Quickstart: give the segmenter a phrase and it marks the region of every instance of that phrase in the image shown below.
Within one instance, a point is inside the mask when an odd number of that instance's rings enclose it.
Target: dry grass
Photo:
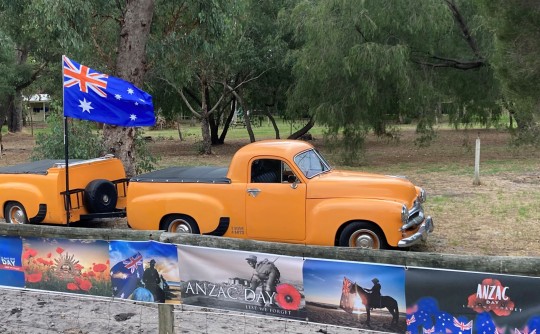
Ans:
[[[441,130],[430,147],[420,148],[414,145],[415,134],[411,131],[403,131],[399,142],[390,142],[371,137],[367,141],[366,164],[359,169],[372,172],[406,176],[416,184],[425,188],[428,193],[428,200],[425,206],[427,213],[433,216],[436,228],[427,243],[413,248],[413,251],[423,251],[458,254],[532,256],[540,256],[540,210],[536,210],[540,202],[540,152],[531,148],[514,148],[508,145],[510,139],[507,133],[498,130],[464,131]],[[235,151],[248,140],[236,140],[214,148],[214,154],[210,156],[198,155],[193,141],[182,142],[162,139],[150,143],[151,152],[161,158],[160,167],[176,165],[227,165]],[[0,166],[28,161],[35,140],[27,134],[8,134],[3,137],[4,150]],[[477,135],[482,139],[481,165],[481,186],[473,186],[474,147]],[[312,142],[332,161],[337,161],[325,149],[321,139],[316,139]]]

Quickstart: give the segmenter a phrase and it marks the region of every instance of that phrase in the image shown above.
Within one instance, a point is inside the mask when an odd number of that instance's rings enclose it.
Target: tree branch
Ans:
[[[185,96],[182,90],[183,89],[180,89],[174,84],[167,79],[163,77],[160,77],[160,79],[164,81],[177,91],[188,108],[196,117],[200,119],[201,118],[201,114],[194,109],[189,102]]]
[[[22,83],[21,83],[16,86],[16,90],[21,90],[27,87],[34,82],[42,71],[47,67],[48,63],[49,62],[44,62],[46,63],[42,63],[32,74],[28,80]]]
[[[464,38],[476,57],[480,59],[484,59],[481,54],[476,41],[471,34],[467,24],[466,24],[465,20],[461,14],[454,1],[455,0],[444,0],[452,13],[454,19]]]

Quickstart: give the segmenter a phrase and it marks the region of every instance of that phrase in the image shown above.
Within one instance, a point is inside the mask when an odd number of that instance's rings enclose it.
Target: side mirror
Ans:
[[[298,185],[299,181],[297,177],[294,175],[289,175],[287,178],[287,182],[290,183],[291,183],[291,188],[296,189]]]

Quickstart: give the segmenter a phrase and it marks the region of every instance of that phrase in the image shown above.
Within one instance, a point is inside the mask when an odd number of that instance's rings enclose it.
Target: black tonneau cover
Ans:
[[[226,177],[228,169],[224,167],[171,167],[169,168],[163,169],[140,175],[131,178],[130,182],[145,182],[168,183],[214,183],[227,184],[232,182]]]
[[[42,161],[37,161],[0,168],[0,174],[39,174],[46,175],[49,168],[53,167],[54,163],[60,163],[65,162],[62,160],[40,160]]]
[[[57,163],[65,164],[65,160],[58,160],[46,159],[48,160],[43,160],[9,166],[4,167],[0,168],[0,174],[32,174],[47,175],[48,169],[53,167]],[[71,163],[83,161],[79,159],[70,159],[69,161],[71,167]]]

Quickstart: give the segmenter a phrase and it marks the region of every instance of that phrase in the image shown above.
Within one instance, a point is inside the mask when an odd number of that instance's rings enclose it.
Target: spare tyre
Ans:
[[[84,205],[88,212],[93,213],[98,213],[113,212],[116,207],[118,197],[117,192],[115,185],[111,182],[107,180],[103,179],[97,179],[90,182],[86,187],[84,193]]]

